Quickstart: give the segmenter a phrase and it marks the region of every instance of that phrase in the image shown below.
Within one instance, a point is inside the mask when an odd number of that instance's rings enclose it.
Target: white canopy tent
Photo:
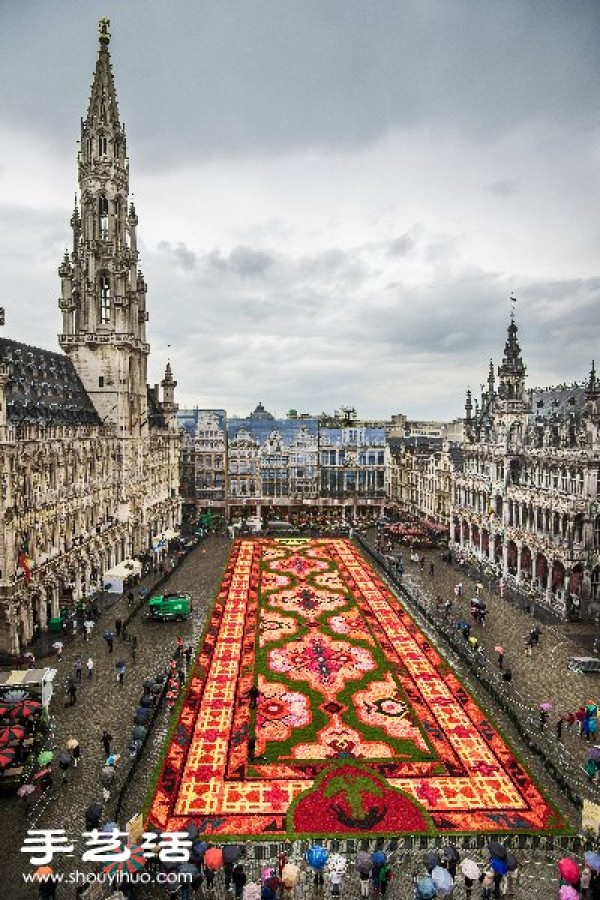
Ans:
[[[130,559],[123,561],[108,571],[104,573],[103,580],[104,590],[113,593],[123,593],[125,583],[130,577],[141,574],[142,566],[140,562],[136,560]]]

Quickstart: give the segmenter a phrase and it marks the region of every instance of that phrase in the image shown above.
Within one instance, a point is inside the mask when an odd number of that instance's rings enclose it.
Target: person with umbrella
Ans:
[[[67,706],[71,706],[75,705],[77,697],[77,689],[75,683],[71,677],[69,677],[67,684],[68,701]]]
[[[432,900],[437,897],[437,889],[430,875],[422,877],[415,883],[414,900]]]
[[[58,759],[59,767],[63,774],[62,783],[67,783],[67,773],[72,763],[72,758],[71,754],[67,751],[63,751],[59,754]]]
[[[70,737],[66,742],[65,746],[66,750],[70,752],[73,758],[73,764],[75,768],[76,768],[81,757],[81,751],[79,741],[73,737]]]
[[[232,874],[232,879],[235,895],[235,900],[242,900],[244,887],[247,881],[247,877],[244,869],[242,865],[239,863],[235,865]]]
[[[102,805],[98,803],[93,803],[85,810],[85,825],[87,832],[100,827],[99,826],[101,821],[103,809]]]
[[[539,723],[540,731],[543,732],[548,721],[549,713],[553,708],[551,703],[546,702],[539,705]]]
[[[481,873],[480,869],[476,862],[470,859],[465,859],[460,863],[460,868],[464,878],[465,884],[465,895],[467,899],[471,897],[473,885],[479,880]]]
[[[502,670],[504,662],[504,655],[505,651],[503,646],[497,645],[494,649],[497,655],[497,664],[499,669]]]
[[[114,633],[110,631],[104,632],[103,639],[106,641],[109,653],[113,653],[114,641]]]
[[[111,753],[111,743],[113,738],[111,733],[104,729],[101,736],[100,740],[103,746],[105,758],[109,757]]]
[[[34,879],[39,882],[39,900],[56,900],[57,881],[54,875],[54,870],[49,866],[45,865],[39,867],[33,874]]]
[[[359,874],[361,898],[368,898],[369,894],[369,888],[371,875],[371,871],[373,864],[370,855],[365,851],[360,851],[357,856],[356,861],[356,867]]]
[[[584,767],[589,783],[593,784],[596,778],[598,770],[598,764],[594,758],[590,755],[586,761]]]
[[[122,685],[124,684],[124,680],[126,668],[126,664],[124,660],[119,660],[116,664],[117,679],[118,683]]]
[[[17,795],[23,803],[26,815],[28,815],[32,808],[37,792],[36,785],[29,783],[25,783],[18,788]]]

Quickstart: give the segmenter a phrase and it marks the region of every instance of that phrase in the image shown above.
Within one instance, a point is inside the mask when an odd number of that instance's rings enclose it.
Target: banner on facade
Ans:
[[[586,799],[583,800],[582,819],[582,831],[586,832],[591,831],[596,835],[600,836],[600,804],[599,804]]]

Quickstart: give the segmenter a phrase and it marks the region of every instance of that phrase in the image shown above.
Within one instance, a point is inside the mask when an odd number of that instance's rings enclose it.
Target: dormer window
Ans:
[[[110,279],[108,275],[101,275],[99,279],[100,295],[100,325],[106,325],[110,324],[111,318],[111,296]]]

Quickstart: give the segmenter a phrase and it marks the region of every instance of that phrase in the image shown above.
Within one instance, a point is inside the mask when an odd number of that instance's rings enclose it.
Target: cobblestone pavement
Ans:
[[[113,736],[113,750],[127,757],[127,746],[133,726],[133,717],[146,677],[165,671],[179,635],[188,643],[198,634],[219,583],[232,543],[224,537],[212,536],[190,553],[170,575],[163,589],[188,591],[193,597],[193,616],[184,623],[145,622],[141,611],[131,622],[127,633],[138,637],[135,664],[132,659],[131,643],[116,639],[112,654],[102,636],[108,630],[114,631],[115,618],[125,619],[130,612],[125,598],[113,605],[95,626],[89,643],[80,635],[66,645],[61,659],[52,658],[43,662],[56,668],[55,693],[51,705],[53,727],[48,747],[62,749],[67,739],[72,736],[80,740],[81,760],[77,768],[69,770],[67,783],[62,785],[60,771],[54,771],[55,785],[28,816],[16,796],[0,798],[1,830],[4,849],[14,851],[5,855],[1,867],[0,882],[11,887],[10,900],[36,896],[32,886],[24,887],[20,873],[27,868],[27,858],[19,853],[27,828],[65,828],[68,834],[80,838],[74,850],[76,860],[81,846],[81,833],[85,827],[84,812],[94,802],[103,803],[99,775],[104,759],[100,736],[105,727]],[[74,674],[75,654],[83,656],[84,670],[75,706],[65,706],[67,676]],[[117,684],[115,663],[122,660],[127,664],[124,685]],[[89,655],[95,662],[92,680],[87,679],[84,665]],[[62,885],[58,898],[75,896]],[[136,806],[138,810],[144,797],[139,797]]]
[[[581,675],[568,670],[567,663],[570,657],[587,654],[578,642],[579,629],[571,624],[541,625],[542,637],[530,656],[526,652],[526,638],[536,621],[526,612],[484,588],[480,593],[488,609],[484,627],[473,625],[471,633],[478,638],[486,658],[497,666],[496,645],[505,648],[503,664],[511,669],[513,675],[512,688],[521,696],[523,716],[532,716],[536,723],[539,719],[538,707],[540,703],[551,702],[553,707],[546,729],[556,739],[556,724],[560,715],[575,711],[589,700],[600,701],[600,675]],[[460,620],[473,621],[470,615],[470,599],[475,596],[475,583],[450,564],[441,561],[439,553],[429,551],[424,554],[426,561],[422,572],[419,565],[407,563],[406,581],[408,587],[412,583],[422,589],[430,599],[434,608],[436,597],[451,598],[453,605],[450,615],[446,617],[440,612],[439,621],[443,628]],[[571,733],[563,726],[561,740],[562,745],[583,764],[590,746],[578,736],[576,728]],[[459,600],[455,600],[454,587],[460,580],[463,584],[463,597]],[[434,575],[429,574],[430,561],[434,566]]]
[[[82,760],[78,768],[69,772],[67,785],[57,784],[28,817],[16,798],[0,798],[1,832],[5,845],[0,881],[10,887],[9,900],[23,900],[37,895],[33,886],[24,886],[20,873],[27,868],[26,859],[19,852],[27,828],[64,828],[76,839],[84,828],[84,810],[93,802],[102,800],[98,778],[103,759],[100,735],[105,726],[114,735],[113,748],[125,754],[134,712],[145,677],[164,670],[179,634],[187,641],[198,639],[232,543],[226,538],[212,537],[191,553],[169,577],[167,589],[189,591],[195,600],[193,617],[184,624],[146,622],[138,615],[131,624],[130,631],[138,636],[137,660],[132,665],[130,645],[117,640],[112,655],[101,636],[107,628],[113,628],[115,617],[127,615],[126,600],[113,607],[97,626],[88,644],[79,637],[67,647],[57,667],[59,690],[51,706],[55,725],[52,741],[59,749],[72,734],[82,742]],[[531,659],[524,654],[524,642],[531,623],[527,616],[497,598],[485,597],[490,613],[481,639],[487,653],[493,655],[493,647],[500,641],[506,649],[506,660],[514,671],[514,682],[523,695],[528,709],[545,699],[555,703],[555,709],[571,709],[573,703],[597,695],[597,682],[566,672],[566,658],[578,652],[563,629],[545,628],[540,647]],[[538,900],[556,897],[556,850],[521,851],[522,881],[516,897]],[[138,770],[129,788],[119,820],[121,824],[141,809],[170,719],[165,709],[159,714]],[[394,900],[405,900],[412,895],[414,876],[422,872],[422,852],[399,851],[396,856],[396,873],[387,895]],[[458,574],[433,554],[434,576],[428,574],[428,561],[423,573],[411,569],[406,576],[427,593],[452,596]],[[77,652],[95,659],[95,673],[91,682],[83,681],[75,707],[65,707],[64,686]],[[273,845],[249,844],[247,866],[249,875],[257,872],[262,860],[274,858],[278,849]],[[295,892],[297,900],[315,896],[309,873],[304,873]],[[169,896],[166,887],[154,885],[138,888],[136,895],[143,899]],[[359,883],[353,871],[345,880],[342,896],[352,900],[359,897]],[[124,686],[117,685],[115,663],[122,658],[128,663]],[[59,885],[58,900],[75,897],[75,886]],[[469,589],[465,598],[452,613],[454,620],[468,612]],[[228,897],[219,876],[213,897]],[[577,738],[565,735],[565,742],[584,753]],[[468,854],[479,861],[486,857],[481,848]],[[466,895],[460,883],[453,894],[460,899]],[[535,762],[522,753],[526,763],[535,769]],[[115,791],[106,811],[114,809]],[[76,860],[83,841],[76,841]]]

